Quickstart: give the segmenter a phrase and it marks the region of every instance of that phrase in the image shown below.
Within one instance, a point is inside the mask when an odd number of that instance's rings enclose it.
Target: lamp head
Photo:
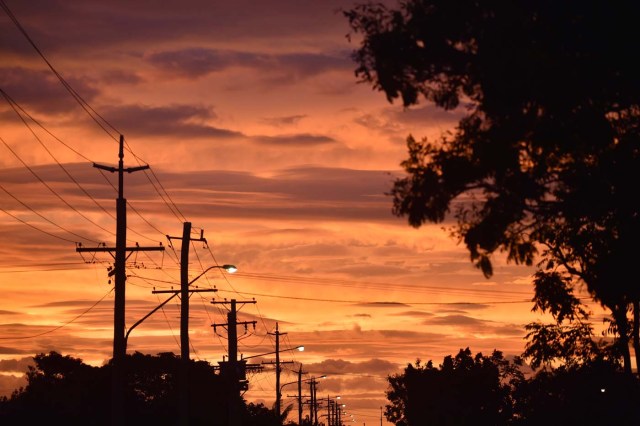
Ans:
[[[229,273],[234,273],[238,270],[236,266],[231,264],[226,264],[222,266],[222,270],[223,269]]]

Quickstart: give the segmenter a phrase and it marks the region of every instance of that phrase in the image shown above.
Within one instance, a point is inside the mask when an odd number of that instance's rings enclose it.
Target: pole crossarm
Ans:
[[[170,293],[174,293],[174,295],[180,294],[182,290],[155,290],[151,292],[154,294]],[[212,292],[216,292],[218,291],[217,287],[212,289],[189,289],[189,293]]]
[[[120,169],[117,167],[111,166],[107,166],[96,163],[93,163],[93,167],[114,173],[119,171]],[[150,168],[149,165],[144,165],[142,166],[130,167],[121,169],[123,172],[132,173],[138,171],[145,170]]]
[[[130,252],[145,251],[164,251],[166,247],[162,246],[156,246],[146,247],[137,246],[133,247],[125,247],[125,250]],[[98,247],[94,248],[82,247],[77,247],[75,252],[112,252],[117,249],[114,247]]]

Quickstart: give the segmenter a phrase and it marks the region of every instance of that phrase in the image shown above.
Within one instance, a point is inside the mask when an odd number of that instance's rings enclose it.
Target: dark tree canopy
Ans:
[[[623,373],[618,365],[602,358],[579,364],[565,365],[556,369],[543,370],[532,376],[524,377],[519,359],[507,361],[499,351],[494,351],[491,356],[475,355],[468,349],[458,351],[458,355],[445,357],[438,368],[430,361],[425,364],[408,365],[403,373],[390,376],[387,397],[389,401],[385,412],[386,418],[397,426],[452,425],[458,426],[471,425],[520,425],[524,426],[555,425],[584,425],[605,424],[631,426],[640,423],[640,413],[637,409],[637,402],[640,397],[640,381],[636,378]]]
[[[517,417],[512,424],[531,425],[597,425],[601,424],[627,426],[640,425],[640,413],[637,408],[640,397],[640,382],[634,377],[623,373],[616,365],[601,360],[585,364],[568,366],[549,371],[542,371],[535,376],[520,383],[513,395]]]
[[[85,364],[79,359],[52,352],[48,354],[39,354],[34,357],[35,366],[29,368],[26,387],[15,392],[10,398],[0,399],[0,424],[14,425],[48,424],[55,420],[55,424],[78,425],[111,425],[110,415],[111,363],[100,367],[93,367]],[[149,424],[173,426],[178,423],[179,405],[178,382],[177,377],[180,367],[180,358],[172,353],[164,353],[153,356],[137,353],[126,355],[127,382],[125,402],[126,418],[130,424]],[[280,424],[273,411],[261,405],[246,405],[234,389],[229,389],[225,382],[208,362],[192,360],[190,364],[189,383],[189,425],[227,426],[230,400],[241,405],[241,414],[244,425],[276,426]]]
[[[460,350],[455,357],[447,356],[439,368],[434,367],[431,361],[422,367],[419,362],[414,366],[408,365],[403,373],[389,377],[390,386],[387,395],[390,403],[386,408],[387,419],[399,426],[413,426],[429,424],[440,425],[488,425],[505,424],[513,415],[513,403],[511,396],[514,386],[524,378],[515,365],[504,359],[500,351],[495,351],[491,356],[475,355],[468,349]]]
[[[353,56],[358,65],[356,75],[392,100],[400,99],[406,108],[425,100],[445,109],[459,108],[466,113],[453,132],[436,141],[408,139],[408,158],[402,164],[408,175],[396,181],[392,190],[395,214],[406,217],[415,228],[427,222],[444,222],[450,215],[458,221],[452,230],[466,246],[474,263],[487,277],[492,274],[491,255],[505,251],[508,260],[533,266],[536,255],[546,262],[538,264],[540,272],[584,283],[595,299],[611,310],[623,348],[627,347],[624,365],[630,369],[627,340],[631,332],[626,311],[633,304],[637,323],[640,309],[640,287],[632,277],[637,274],[635,261],[640,255],[640,198],[636,195],[640,174],[640,63],[633,56],[638,44],[633,32],[640,20],[640,3],[628,0],[618,2],[569,0],[468,2],[460,0],[411,0],[400,2],[396,10],[377,4],[362,4],[345,13],[354,32],[364,38]],[[640,353],[640,337],[635,340]],[[637,337],[639,325],[632,332]]]
[[[416,104],[421,96],[447,110],[463,104],[468,111],[453,136],[434,143],[409,140],[409,158],[404,165],[410,176],[397,182],[393,191],[396,213],[407,216],[411,225],[418,226],[426,221],[441,222],[462,193],[478,196],[473,208],[466,202],[456,214],[461,222],[459,230],[473,257],[486,274],[492,273],[486,256],[499,249],[505,249],[513,260],[529,262],[534,242],[547,239],[540,224],[568,218],[602,219],[633,215],[637,222],[638,200],[631,196],[638,178],[638,114],[640,110],[640,64],[631,56],[638,42],[629,34],[640,18],[640,4],[632,1],[617,2],[614,8],[608,1],[530,1],[470,2],[455,0],[415,0],[403,2],[399,10],[390,10],[378,5],[362,5],[346,14],[354,31],[365,36],[360,49],[353,54],[359,66],[355,74],[381,91],[391,100],[401,98],[405,106]],[[635,221],[628,226],[637,232]]]

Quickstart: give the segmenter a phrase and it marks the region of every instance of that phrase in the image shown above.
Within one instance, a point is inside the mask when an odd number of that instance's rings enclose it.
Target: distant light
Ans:
[[[305,347],[304,346],[301,346],[297,347],[298,351],[302,351],[301,352],[305,350]]]
[[[222,266],[222,270],[223,269],[232,274],[238,271],[237,266],[229,264],[226,264]]]
[[[606,389],[604,388],[602,388],[600,389],[601,393],[605,393]]]
[[[318,378],[322,379],[326,379],[327,377],[327,375],[323,375]]]

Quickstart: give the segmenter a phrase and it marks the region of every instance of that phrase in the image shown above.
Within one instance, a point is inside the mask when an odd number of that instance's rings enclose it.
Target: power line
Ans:
[[[256,279],[268,281],[273,281],[285,283],[329,286],[361,288],[389,291],[391,289],[398,291],[419,292],[445,292],[448,294],[454,293],[475,295],[484,294],[494,294],[497,296],[531,296],[531,292],[481,289],[477,289],[455,288],[443,286],[423,285],[413,285],[384,282],[378,282],[347,280],[343,279],[328,279],[312,277],[303,277],[269,274],[260,274],[240,271],[235,274],[240,278]]]
[[[382,306],[387,305],[468,305],[483,305],[508,304],[531,303],[531,299],[523,300],[501,301],[494,301],[472,302],[467,301],[459,302],[418,302],[413,300],[409,301],[375,301],[339,299],[319,298],[284,296],[263,293],[243,292],[234,292],[240,295],[267,297],[282,299],[335,303],[344,303],[357,304],[378,305]],[[224,290],[219,290],[219,292],[229,292]]]
[[[53,154],[47,147],[24,118],[23,115],[29,118],[30,120],[63,146],[90,163],[95,163],[87,157],[82,154],[56,136],[41,123],[31,115],[2,89],[0,89],[0,92],[22,122],[47,153],[56,163],[76,186],[100,209],[113,219],[115,220],[115,216],[107,210],[92,196],[84,188],[71,174],[68,170]],[[128,202],[129,207],[150,227],[161,235],[166,235],[150,222],[133,206]],[[147,240],[157,242],[158,240],[147,236],[128,226],[127,229],[133,233]],[[99,170],[105,181],[117,192],[117,189],[101,169]]]
[[[72,96],[92,119],[102,129],[111,137],[115,140],[118,140],[117,136],[110,133],[105,127],[105,125],[113,130],[118,135],[121,133],[90,106],[70,85],[53,66],[38,47],[15,16],[7,6],[3,0],[0,0],[0,6],[5,12],[34,49],[47,65],[63,86]]]
[[[16,220],[40,232],[58,239],[75,244],[77,244],[77,241],[74,241],[60,236],[44,230],[34,225],[29,223],[22,219],[5,210],[2,208],[0,208],[1,211],[10,216]]]
[[[64,231],[81,239],[85,240],[99,244],[101,241],[94,240],[88,237],[83,236],[72,231],[54,222],[48,218],[36,211],[28,205],[19,199],[0,184],[0,189],[8,195],[30,211],[43,219],[49,223]]]
[[[46,58],[44,54],[39,48],[16,17],[4,2],[4,0],[0,0],[0,6],[5,12],[52,72],[58,79],[63,86],[79,104],[82,108],[100,128],[114,140],[118,142],[118,137],[121,133],[110,123],[103,117],[79,94],[70,85],[55,68],[51,62]],[[169,205],[165,198],[148,176],[145,171],[145,174],[156,191],[161,197],[165,203],[177,217],[186,220],[178,208],[162,185],[153,171],[151,172],[162,189],[171,202]],[[130,148],[127,143],[127,148],[138,161],[139,158]],[[106,127],[108,127],[117,134],[112,134]]]
[[[255,304],[255,307],[258,313],[258,317],[260,320],[265,330],[267,333],[269,329],[263,316],[257,304]],[[227,274],[222,273],[222,275],[225,281],[229,286],[236,294],[240,295],[241,293],[237,291],[228,279],[226,275]],[[218,262],[209,244],[207,244],[206,248],[207,248],[212,259],[217,266]]]
[[[52,333],[74,322],[85,315],[101,302],[113,291],[115,287],[112,287],[105,295],[86,310],[71,320],[59,326],[44,332],[34,335],[29,336],[11,337],[0,337],[0,340],[19,340],[30,339],[42,336],[48,334]]]
[[[108,233],[112,235],[116,234],[110,231],[94,221],[81,212],[67,201],[59,194],[36,173],[9,145],[4,139],[0,137],[0,140],[5,146],[23,165],[26,169],[30,171],[35,178],[41,183],[54,195],[60,200],[68,207],[74,211],[83,218],[95,226]]]

